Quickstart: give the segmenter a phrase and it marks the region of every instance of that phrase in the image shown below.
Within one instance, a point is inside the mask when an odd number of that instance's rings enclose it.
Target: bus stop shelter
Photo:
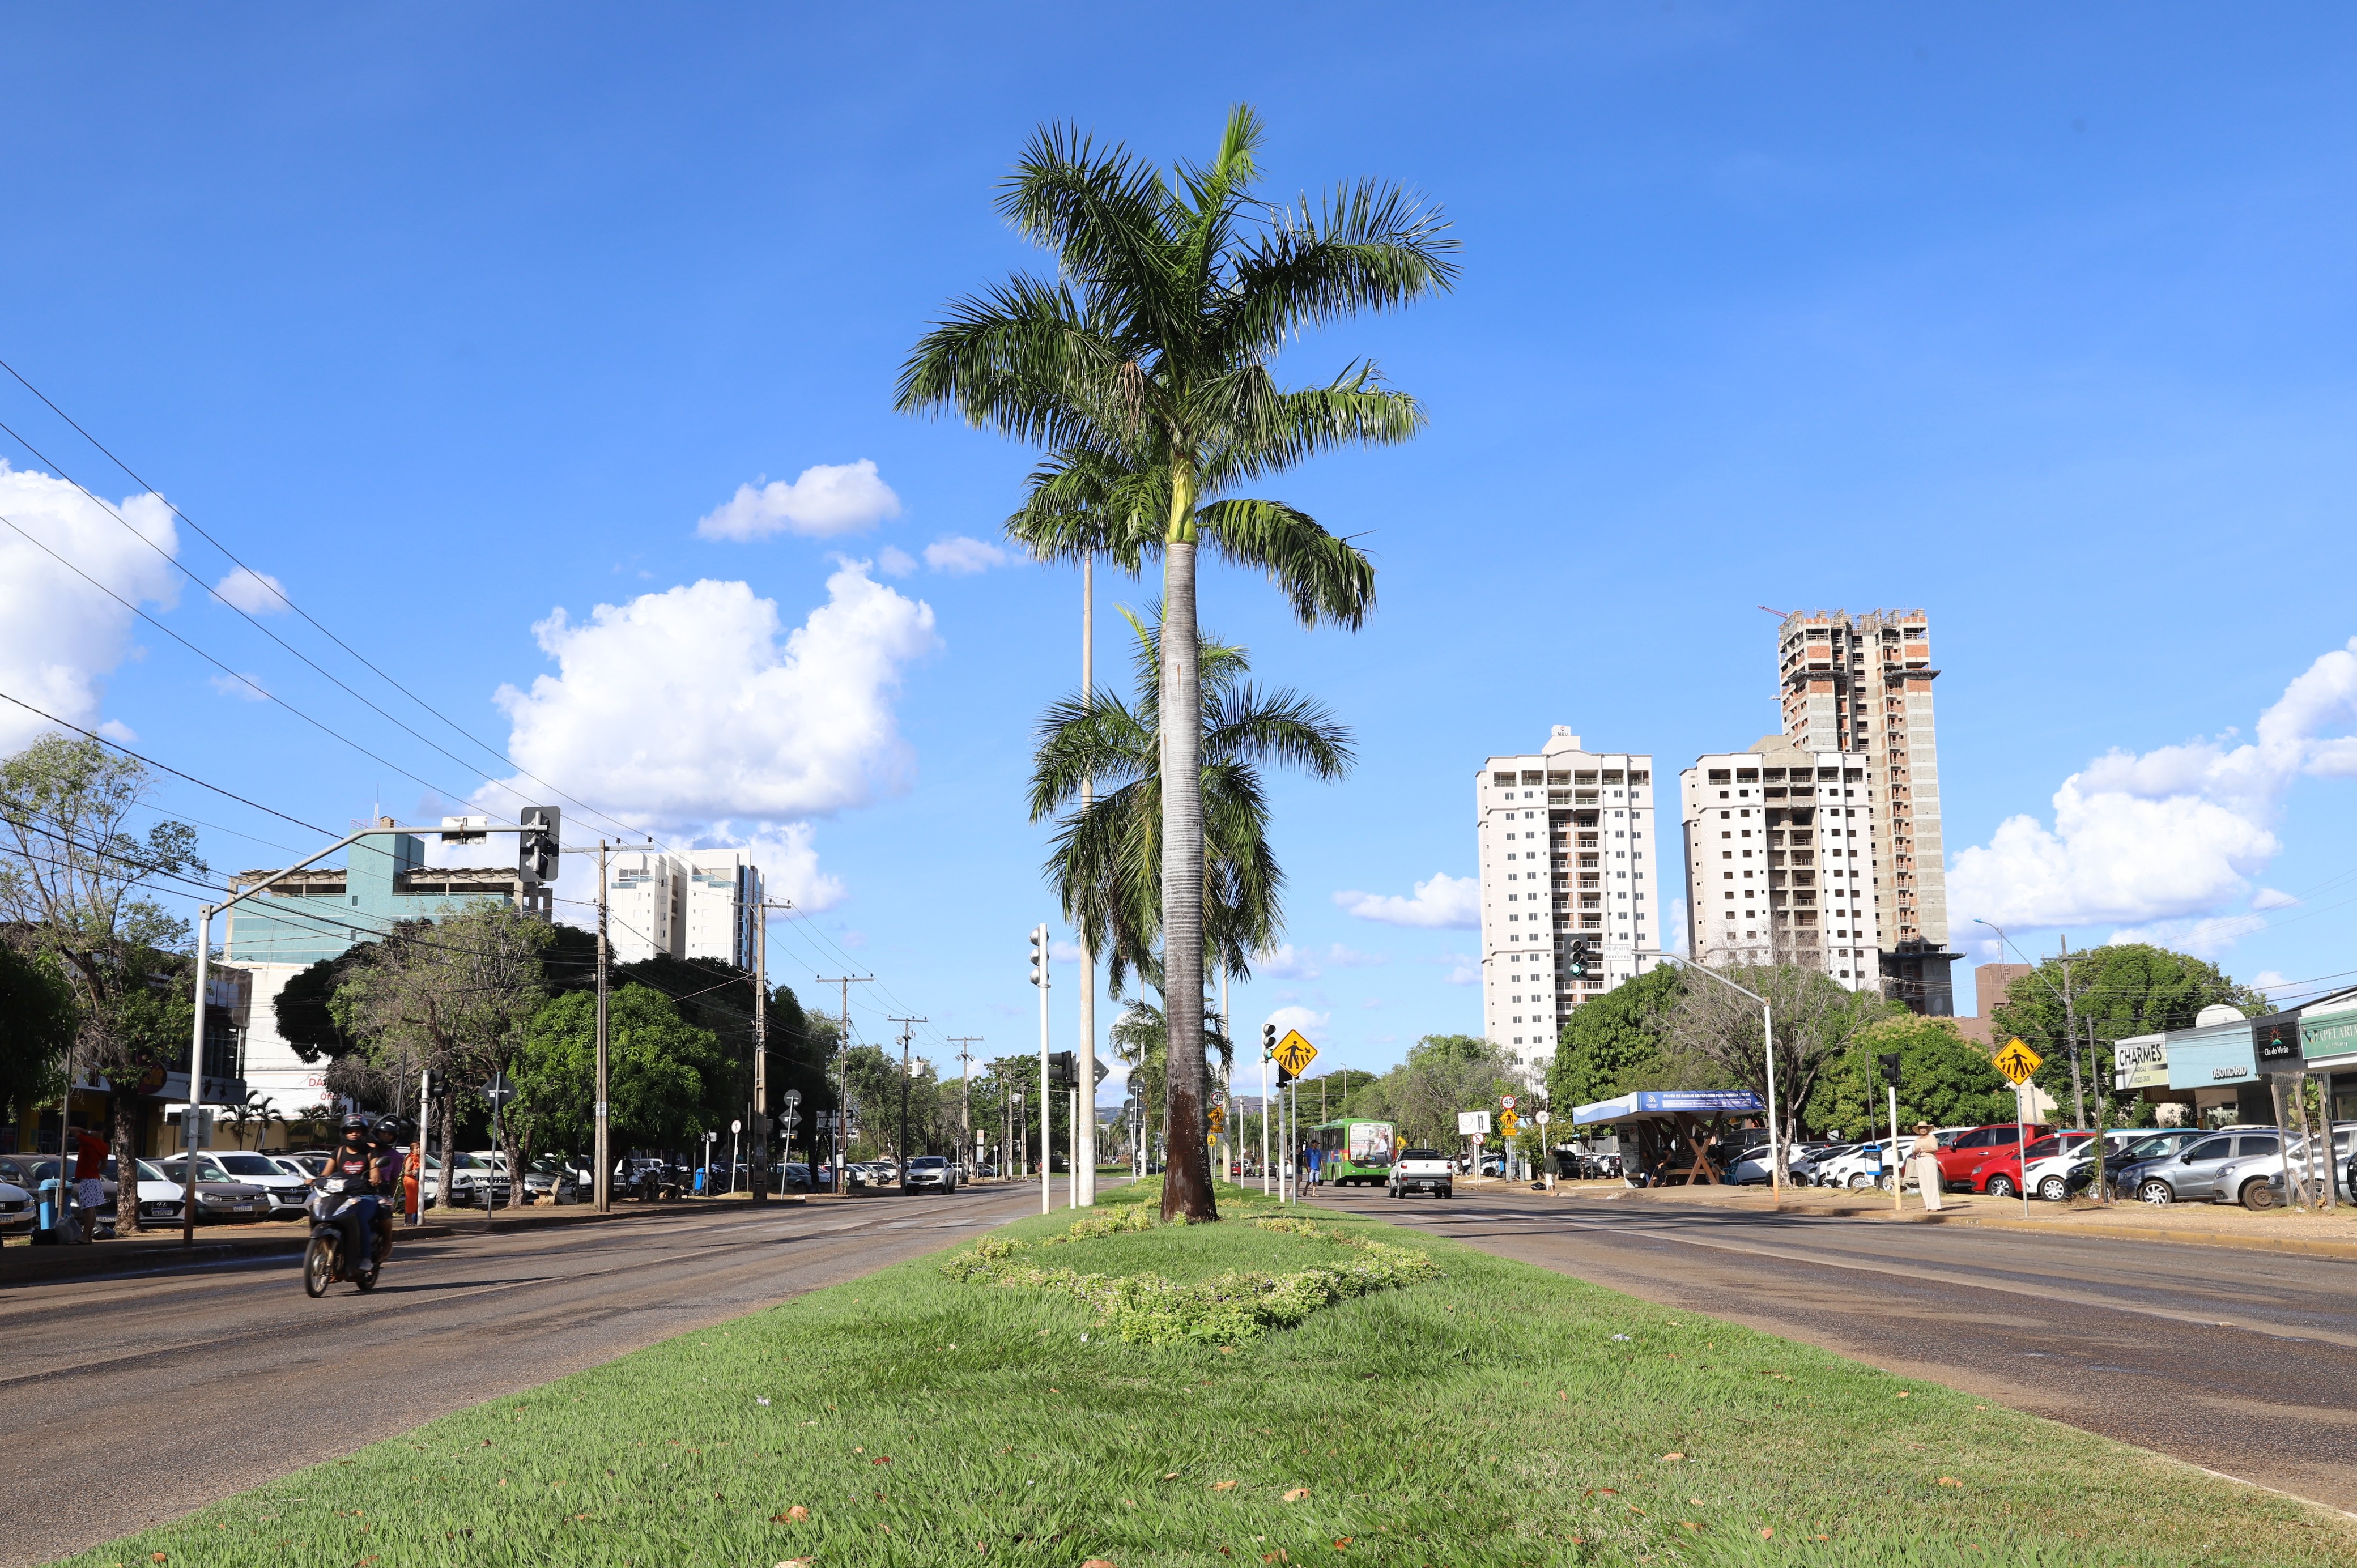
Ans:
[[[1761,1117],[1766,1110],[1759,1096],[1748,1090],[1643,1090],[1575,1109],[1574,1129],[1609,1127],[1622,1136],[1634,1135],[1638,1148],[1637,1167],[1652,1173],[1662,1185],[1707,1185],[1718,1180],[1708,1162],[1710,1137],[1727,1126],[1729,1118]]]

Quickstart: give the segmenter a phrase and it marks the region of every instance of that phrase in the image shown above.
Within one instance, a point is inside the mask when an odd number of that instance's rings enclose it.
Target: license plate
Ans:
[[[234,1211],[242,1213],[253,1212],[260,1205],[249,1202],[234,1205]]]

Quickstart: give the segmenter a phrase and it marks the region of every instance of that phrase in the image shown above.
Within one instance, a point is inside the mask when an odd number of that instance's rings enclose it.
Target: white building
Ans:
[[[652,850],[627,850],[615,856],[608,869],[608,929],[615,962],[640,961],[659,952],[676,958],[713,958],[749,971],[755,961],[756,925],[765,896],[763,877],[744,849],[714,849],[674,853]]]
[[[1652,966],[1637,952],[1661,947],[1659,862],[1656,853],[1651,756],[1588,753],[1566,726],[1557,725],[1540,754],[1489,757],[1477,781],[1485,1036],[1534,1082],[1543,1081],[1563,1020],[1576,1006]],[[1566,966],[1575,942],[1585,942],[1591,955],[1586,977],[1572,977]]]
[[[1687,885],[1688,950],[1697,961],[1713,965],[1787,963],[1819,969],[1847,989],[1878,991],[1885,918],[1878,881],[1880,818],[1871,758],[1862,752],[1807,751],[1785,736],[1766,737],[1748,753],[1706,755],[1681,775],[1682,820]]]

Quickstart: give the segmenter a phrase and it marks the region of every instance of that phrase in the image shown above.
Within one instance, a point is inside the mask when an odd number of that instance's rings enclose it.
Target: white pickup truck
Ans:
[[[1453,1197],[1454,1164],[1441,1152],[1430,1149],[1408,1149],[1403,1151],[1393,1165],[1387,1185],[1390,1197],[1402,1198],[1412,1191],[1425,1192],[1446,1199]]]

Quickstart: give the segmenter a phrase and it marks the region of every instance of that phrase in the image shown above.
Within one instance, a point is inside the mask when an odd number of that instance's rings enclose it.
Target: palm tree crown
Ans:
[[[1134,632],[1135,704],[1105,691],[1054,703],[1043,719],[1030,795],[1033,822],[1063,815],[1046,871],[1089,950],[1108,953],[1110,987],[1117,995],[1133,969],[1158,988],[1161,967],[1154,956],[1161,932],[1160,628],[1125,611]],[[1249,977],[1251,953],[1273,947],[1281,929],[1281,874],[1268,842],[1269,808],[1258,765],[1271,761],[1294,766],[1322,780],[1339,779],[1352,764],[1351,736],[1320,703],[1291,691],[1264,692],[1248,682],[1249,651],[1204,637],[1200,653],[1203,690],[1200,761],[1205,837],[1205,940],[1219,964],[1235,977]],[[1113,786],[1080,809],[1071,809],[1085,780]]]
[[[1002,191],[1000,208],[1014,228],[1058,257],[1056,279],[1017,274],[984,295],[962,298],[916,348],[900,373],[900,408],[948,412],[1049,451],[1011,527],[1036,553],[1051,557],[1099,551],[1132,569],[1160,552],[1168,626],[1158,690],[1164,770],[1161,891],[1166,993],[1174,1039],[1200,1043],[1206,819],[1198,761],[1201,703],[1196,612],[1196,550],[1206,540],[1220,557],[1265,571],[1305,621],[1357,626],[1373,601],[1372,566],[1362,553],[1290,505],[1232,493],[1332,446],[1402,442],[1424,424],[1421,407],[1360,361],[1322,385],[1280,389],[1269,365],[1288,337],[1351,314],[1395,307],[1453,284],[1455,246],[1439,214],[1398,188],[1370,181],[1339,188],[1318,207],[1275,208],[1252,198],[1263,127],[1254,112],[1232,109],[1214,158],[1170,172],[1068,128],[1040,130]],[[1212,1219],[1209,1167],[1200,1140],[1176,1138],[1163,1210]],[[1201,1113],[1204,1067],[1200,1048],[1170,1052],[1170,1111],[1178,1121]]]

